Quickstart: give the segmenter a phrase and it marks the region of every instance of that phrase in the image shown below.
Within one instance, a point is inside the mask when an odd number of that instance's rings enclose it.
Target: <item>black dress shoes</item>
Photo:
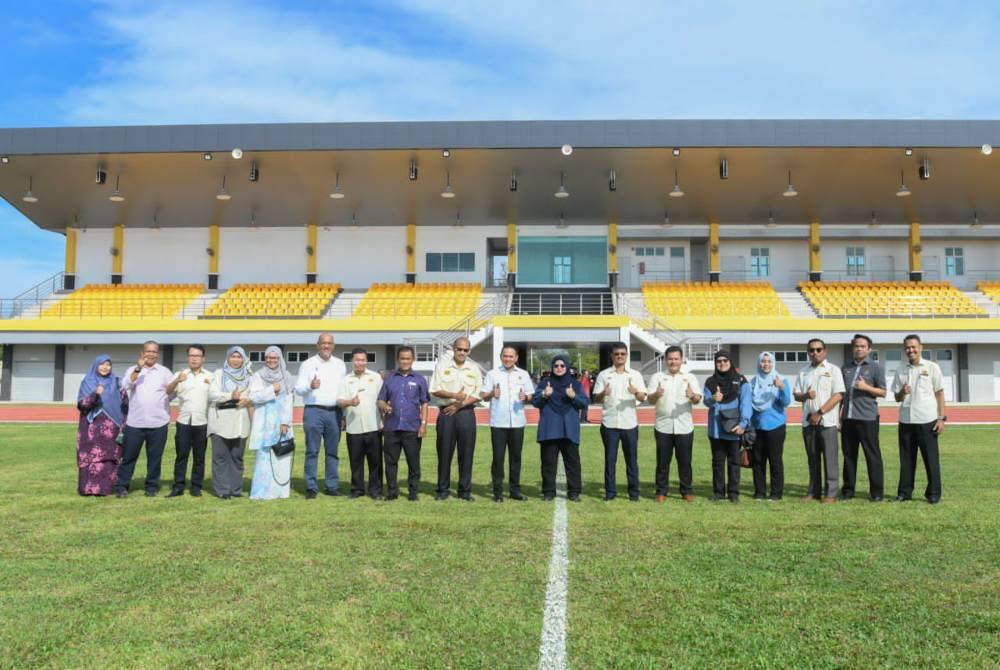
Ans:
[[[191,497],[200,497],[202,496],[202,492],[200,488],[192,488],[190,492]]]
[[[470,494],[466,493],[459,496],[460,499],[465,501],[467,502],[471,502],[475,500],[475,498]]]
[[[930,498],[926,501],[931,505],[935,505],[940,503],[940,498]]]
[[[640,497],[638,496],[630,496],[629,498],[630,502],[638,502],[640,501]]]
[[[311,490],[311,489],[306,491],[305,495],[305,499],[308,500],[312,500],[317,498],[318,492],[315,490]]]
[[[870,498],[871,502],[883,502],[884,498],[880,495],[876,496],[873,496]]]
[[[895,503],[899,503],[906,502],[912,500],[912,499],[907,497],[901,496],[897,496],[891,501]]]
[[[115,492],[115,496],[118,498],[127,498],[129,494],[128,490],[124,489],[119,489]]]
[[[419,499],[419,495],[416,493],[412,493],[408,494],[408,500],[411,501],[416,501]]]
[[[513,500],[522,501],[528,500],[526,496],[519,492],[514,493],[510,493],[509,498]]]
[[[158,491],[154,489],[150,489],[145,491],[145,496],[148,497],[155,497],[158,495]]]
[[[170,491],[166,497],[170,498],[182,496],[184,494],[184,490],[175,488]]]
[[[349,495],[349,499],[356,499],[362,497],[363,494],[356,492],[351,492]],[[332,495],[328,493],[327,493],[327,495]]]
[[[437,501],[443,501],[449,498],[449,493],[437,493],[434,499]]]
[[[343,495],[339,489],[324,489],[324,495],[336,497]]]
[[[580,495],[575,493],[568,496],[568,500],[572,501],[573,502],[580,502]]]
[[[717,502],[723,499],[724,496],[723,496],[719,494],[714,494],[708,499],[713,502]]]
[[[543,500],[547,502],[549,501],[553,501],[555,497],[555,495],[550,494],[546,494],[543,496]]]

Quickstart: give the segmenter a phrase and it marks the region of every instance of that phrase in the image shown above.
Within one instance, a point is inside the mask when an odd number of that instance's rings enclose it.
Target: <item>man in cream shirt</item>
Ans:
[[[367,459],[369,473],[367,494],[372,498],[378,500],[382,498],[382,459],[381,424],[377,401],[383,382],[381,375],[367,369],[368,355],[366,349],[356,348],[352,351],[352,372],[346,376],[342,382],[337,403],[344,413],[351,473],[351,499],[365,495],[364,465]]]
[[[630,501],[639,502],[640,490],[637,457],[638,436],[637,405],[646,399],[646,389],[642,374],[628,367],[628,347],[622,342],[613,344],[611,349],[612,365],[598,374],[592,394],[594,403],[603,403],[602,425],[600,429],[605,453],[605,500],[610,501],[616,497],[616,468],[619,442],[624,454]]]
[[[178,414],[175,426],[175,446],[174,483],[168,497],[176,497],[184,494],[188,456],[193,455],[191,479],[191,496],[201,497],[205,470],[205,460],[207,444],[208,398],[213,375],[204,369],[205,350],[203,346],[195,344],[187,348],[188,368],[177,373],[166,389],[168,395],[175,396],[178,402]]]
[[[834,503],[837,499],[839,484],[838,457],[838,406],[846,391],[841,370],[826,360],[826,345],[821,339],[813,338],[807,344],[807,351],[810,363],[801,370],[796,380],[793,393],[795,400],[802,403],[802,429],[809,469],[809,486],[804,500],[809,501],[821,498],[823,503]],[[826,487],[823,491],[821,466],[825,466]]]
[[[478,366],[468,358],[472,346],[467,338],[459,337],[453,344],[453,358],[440,361],[436,367],[431,380],[429,390],[439,409],[437,420],[437,435],[438,471],[436,500],[446,500],[450,493],[452,459],[457,449],[458,455],[459,477],[457,493],[459,498],[471,502],[471,478],[476,436],[475,404],[479,401],[482,388],[482,377]]]
[[[668,491],[669,474],[672,457],[676,452],[681,497],[687,502],[694,502],[693,487],[692,460],[694,426],[692,416],[692,405],[700,402],[702,397],[698,390],[701,386],[693,374],[682,371],[683,353],[679,346],[669,346],[665,353],[667,371],[654,373],[648,385],[651,390],[646,401],[656,406],[656,419],[654,433],[656,448],[656,470],[655,481],[657,502],[665,502]]]
[[[943,432],[946,422],[943,378],[939,366],[934,362],[923,360],[921,340],[917,334],[910,334],[904,340],[904,352],[908,362],[897,369],[891,388],[897,402],[901,402],[899,413],[899,437],[900,475],[897,498],[893,502],[903,502],[911,500],[913,490],[918,449],[922,456],[928,481],[924,496],[930,504],[938,504],[941,496],[941,480],[938,441],[939,435]]]
[[[332,333],[321,333],[317,341],[317,353],[301,364],[294,392],[304,398],[303,428],[306,438],[306,456],[304,462],[304,471],[306,490],[306,499],[315,499],[318,492],[318,460],[321,441],[325,450],[325,495],[339,496],[339,464],[338,451],[340,432],[341,409],[337,405],[337,399],[346,370],[345,363],[332,355],[335,343]]]

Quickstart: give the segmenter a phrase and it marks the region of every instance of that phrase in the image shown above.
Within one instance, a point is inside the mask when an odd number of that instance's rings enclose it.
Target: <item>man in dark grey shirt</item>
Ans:
[[[879,363],[869,360],[872,342],[867,335],[857,334],[852,338],[853,359],[841,366],[846,392],[841,408],[843,466],[843,484],[840,495],[842,501],[854,498],[859,444],[863,449],[869,476],[871,501],[883,501],[884,470],[879,441],[879,414],[877,399],[887,396],[885,372]]]

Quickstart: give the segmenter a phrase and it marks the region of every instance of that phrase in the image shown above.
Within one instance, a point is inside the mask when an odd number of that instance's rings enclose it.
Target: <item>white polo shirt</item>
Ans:
[[[381,375],[367,369],[359,376],[352,371],[342,380],[338,400],[350,400],[357,396],[361,403],[357,406],[349,405],[343,408],[346,430],[347,434],[361,434],[379,430],[381,426],[377,404],[377,399],[383,383]]]
[[[896,370],[891,389],[893,393],[899,392],[906,383],[910,385],[911,393],[904,397],[899,408],[899,422],[909,424],[924,424],[936,421],[938,417],[936,393],[943,390],[943,378],[939,365],[930,361],[922,360],[916,365],[912,365],[907,362]]]
[[[345,363],[334,355],[324,361],[320,355],[316,354],[301,364],[295,388],[295,393],[303,397],[304,405],[318,405],[326,407],[334,407],[339,394],[341,383],[347,373]],[[312,389],[311,384],[315,376],[320,379],[320,388]]]
[[[186,379],[175,387],[175,396],[178,402],[178,409],[177,424],[197,426],[208,425],[208,411],[209,391],[214,375],[203,368],[195,375],[189,368],[184,370],[187,375]],[[179,377],[180,371],[171,379],[175,381]]]
[[[628,391],[628,387],[631,382],[635,389],[644,393],[646,388],[642,375],[637,371],[627,367],[621,372],[617,372],[613,366],[599,372],[592,393],[596,395],[606,393],[603,400],[603,412],[602,425],[608,428],[617,429],[630,429],[638,427],[638,423],[636,409],[639,402],[634,395]]]
[[[518,428],[526,426],[526,419],[524,410],[525,404],[519,400],[519,395],[522,390],[528,397],[534,393],[534,384],[526,371],[516,366],[508,370],[501,365],[487,373],[482,392],[491,394],[498,385],[500,389],[500,398],[490,397],[490,426],[500,428]]]
[[[692,416],[692,404],[687,395],[687,390],[689,386],[695,394],[701,395],[700,386],[695,376],[689,372],[680,371],[676,374],[672,374],[667,370],[653,374],[649,383],[649,394],[657,393],[662,386],[664,393],[655,403],[656,412],[655,431],[666,434],[688,434],[694,432],[694,426]]]
[[[809,426],[808,415],[817,412],[830,398],[835,393],[845,393],[845,387],[842,373],[838,366],[825,360],[820,364],[814,367],[810,365],[805,366],[798,374],[794,388],[794,393],[804,393],[811,389],[816,389],[816,398],[803,400],[802,426]],[[838,404],[823,415],[821,426],[826,427],[836,427],[839,423]]]

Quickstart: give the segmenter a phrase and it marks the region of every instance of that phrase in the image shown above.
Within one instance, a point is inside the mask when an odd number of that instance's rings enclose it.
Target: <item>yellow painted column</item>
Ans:
[[[608,226],[608,262],[609,282],[612,287],[616,286],[618,271],[618,256],[617,252],[618,240],[618,224],[614,221],[609,221]]]
[[[910,223],[909,232],[909,277],[911,281],[922,281],[922,249],[920,231],[920,224],[917,220]]]
[[[118,224],[113,227],[112,260],[112,283],[117,284],[122,283],[122,273],[124,250],[124,225]]]
[[[718,283],[721,277],[720,266],[720,229],[718,221],[709,221],[709,281],[712,283]]]
[[[821,248],[820,225],[820,221],[811,221],[809,229],[809,245],[808,249],[809,257],[809,281],[820,281],[822,276],[821,259]]]
[[[316,223],[310,223],[307,227],[307,274],[306,279],[307,283],[315,283],[317,271],[317,253],[318,229]]]
[[[220,241],[219,224],[210,224],[209,229],[209,240],[208,253],[209,257],[208,266],[208,288],[214,290],[218,288],[218,282]]]
[[[77,239],[78,231],[71,227],[67,226],[65,230],[66,241],[65,246],[64,283],[63,288],[67,290],[71,290],[75,288],[75,282],[77,251]]]
[[[507,266],[507,270],[508,276],[516,274],[517,268],[517,226],[516,222],[507,222],[507,241],[508,245]]]
[[[415,284],[416,278],[416,224],[411,222],[407,224],[406,233],[406,283]]]

